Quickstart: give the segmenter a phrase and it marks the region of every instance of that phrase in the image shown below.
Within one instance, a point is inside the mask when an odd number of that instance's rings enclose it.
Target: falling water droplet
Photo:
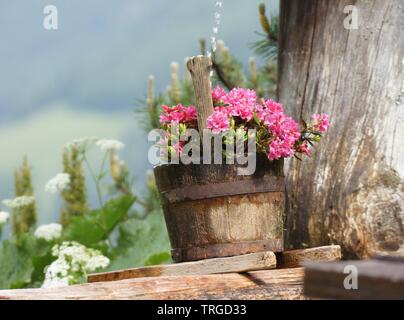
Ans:
[[[216,52],[217,46],[215,41],[213,44],[212,42],[212,51],[213,53]]]
[[[220,11],[222,7],[223,3],[222,1],[216,1],[215,4],[216,10],[214,13],[214,25],[212,29],[213,34],[210,39],[211,46],[211,50],[207,54],[208,58],[212,58],[212,55],[216,53],[217,47],[217,35],[219,32],[219,26],[221,22],[221,13]],[[210,73],[210,77],[212,78],[213,74],[213,69]]]

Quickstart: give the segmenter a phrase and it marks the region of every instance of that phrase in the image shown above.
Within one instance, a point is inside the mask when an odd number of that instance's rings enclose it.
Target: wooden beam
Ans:
[[[172,264],[135,268],[110,272],[94,274],[89,275],[88,282],[114,281],[119,280],[144,277],[167,276],[200,275],[236,272],[243,272],[256,270],[271,269],[276,268],[276,258],[274,253],[270,251],[266,251],[237,256],[230,257],[209,259],[197,261]]]
[[[303,299],[303,268],[286,269],[257,271],[243,274],[235,273],[212,275],[182,276],[170,276],[139,278],[108,282],[101,282],[50,289],[25,289],[0,291],[0,299],[91,299],[177,299],[182,300],[199,299]]]
[[[305,294],[311,297],[333,299],[404,299],[404,263],[380,260],[371,260],[367,261],[348,261],[328,263],[310,263],[306,265],[305,276]],[[355,276],[353,269],[357,271],[357,289],[346,289],[344,285],[344,280],[350,275]],[[347,283],[353,286],[354,282],[349,277]]]
[[[312,261],[320,262],[323,261],[330,261],[341,260],[341,247],[338,245],[332,245],[328,246],[325,246],[305,249],[291,250],[280,253],[277,254],[277,268],[292,268],[302,266],[305,262]]]

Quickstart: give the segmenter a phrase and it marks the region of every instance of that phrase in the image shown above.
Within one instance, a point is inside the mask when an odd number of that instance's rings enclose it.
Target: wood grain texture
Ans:
[[[332,243],[340,243],[345,257],[370,257],[377,254],[404,255],[404,61],[404,37],[400,36],[404,29],[404,6],[401,0],[372,1],[358,0],[353,3],[349,0],[282,0],[281,5],[280,22],[279,77],[278,96],[288,114],[298,119],[302,116],[308,121],[313,113],[324,112],[330,115],[331,123],[329,131],[315,148],[312,157],[301,161],[292,160],[286,165],[287,187],[287,245],[297,248],[304,244],[311,247]],[[355,4],[359,15],[359,27],[356,31],[344,29],[344,6]]]
[[[271,162],[265,155],[257,154],[256,165],[256,171],[251,175],[238,175],[238,169],[243,167],[243,165],[237,164],[202,164],[191,164],[187,165],[179,164],[172,164],[156,166],[154,170],[157,186],[161,193],[164,193],[170,190],[189,187],[196,185],[208,185],[228,181],[234,181],[255,180],[259,178],[271,177],[276,178],[284,178],[284,162],[281,160]]]
[[[215,275],[157,277],[141,278],[107,282],[100,282],[53,289],[31,289],[9,290],[0,291],[0,299],[28,299],[32,300],[47,299],[104,299],[170,299],[181,300],[204,299],[292,299],[304,299],[303,292],[303,268],[257,271],[242,274],[234,273]]]
[[[283,176],[283,161],[270,162],[265,156],[257,158],[257,170],[253,175],[249,176],[236,175],[239,165],[165,165],[154,168],[157,186],[162,198],[165,219],[172,247],[172,255],[175,262],[189,261],[246,254],[261,251],[283,251],[283,232],[285,199],[284,190],[269,192],[258,192],[255,188],[239,191],[244,194],[229,196],[225,195],[228,190],[221,191],[217,187],[215,197],[202,197],[198,200],[185,199],[172,201],[173,195],[166,196],[176,190],[190,189],[196,186],[207,186],[214,190],[216,184],[221,185],[226,182],[240,182],[247,181],[253,186],[260,183],[263,178],[278,186],[282,184]]]
[[[330,246],[325,246],[312,248],[292,250],[288,250],[277,254],[277,268],[290,268],[299,267],[303,266],[306,262],[315,262],[330,261],[341,260],[341,247],[338,245],[334,245]]]
[[[206,129],[207,124],[206,120],[213,112],[213,104],[211,91],[210,74],[212,63],[211,59],[206,56],[196,56],[189,59],[187,63],[187,67],[190,72],[192,79],[194,88],[195,96],[195,105],[197,110],[198,116],[198,125],[199,131],[202,137],[203,129]]]
[[[272,192],[238,196],[224,197],[212,199],[177,203],[163,207],[173,249],[173,258],[176,262],[205,259],[215,257],[237,255],[266,250],[275,251],[282,251],[284,202],[284,192]],[[277,240],[272,242],[274,246],[259,246],[258,241],[265,241],[269,244],[271,240]]]
[[[173,264],[161,265],[129,269],[95,274],[89,275],[88,282],[114,281],[119,280],[134,278],[162,276],[173,276],[196,275],[201,275],[236,272],[243,272],[268,269],[272,269],[276,267],[276,258],[273,252],[267,251],[233,257],[211,259]]]
[[[385,261],[372,260],[368,261],[348,261],[329,263],[310,263],[306,265],[305,274],[305,294],[311,297],[333,299],[404,299],[404,263]],[[344,284],[344,280],[352,271],[343,272],[346,266],[353,266],[357,268],[358,282],[358,288],[349,290],[345,289]]]

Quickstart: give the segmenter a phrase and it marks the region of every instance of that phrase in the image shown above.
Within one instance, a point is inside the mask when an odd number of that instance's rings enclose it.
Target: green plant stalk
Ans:
[[[101,186],[100,188],[100,183],[103,177],[104,169],[107,157],[108,157],[108,152],[106,152],[103,159],[100,169],[100,171],[98,175],[96,175],[89,162],[88,159],[84,153],[83,155],[83,159],[87,166],[89,170],[91,176],[95,183],[97,196],[101,210],[102,214],[103,225],[100,225],[101,227],[104,231],[106,238],[107,242],[112,250],[112,243],[107,232],[106,222],[106,218],[104,204],[102,197]]]

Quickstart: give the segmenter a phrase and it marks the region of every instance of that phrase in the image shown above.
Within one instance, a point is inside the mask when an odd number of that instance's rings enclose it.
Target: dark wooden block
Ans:
[[[364,261],[347,261],[323,263],[309,263],[305,264],[305,276],[304,291],[307,296],[311,297],[333,299],[404,299],[404,263],[398,261],[390,261],[387,259],[375,259]],[[352,266],[357,269],[358,289],[346,289],[344,286],[344,280],[352,272],[344,268],[348,266]]]

